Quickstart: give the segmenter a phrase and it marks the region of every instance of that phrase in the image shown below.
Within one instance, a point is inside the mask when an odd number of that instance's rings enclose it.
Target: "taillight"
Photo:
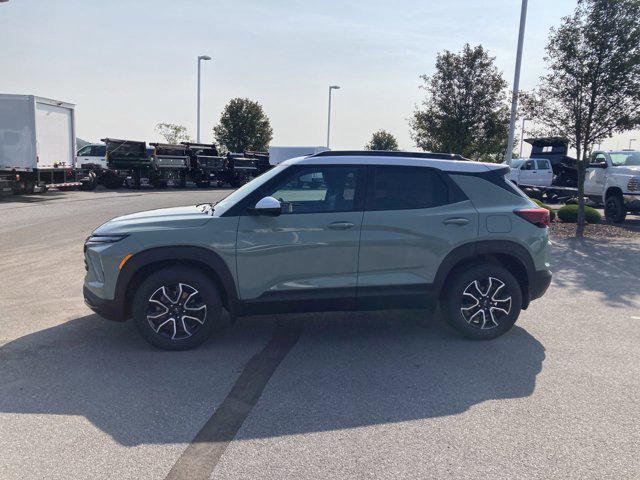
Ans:
[[[544,228],[548,226],[550,222],[550,218],[549,211],[543,208],[528,208],[524,209],[519,209],[514,211],[515,214],[527,221],[541,228]]]

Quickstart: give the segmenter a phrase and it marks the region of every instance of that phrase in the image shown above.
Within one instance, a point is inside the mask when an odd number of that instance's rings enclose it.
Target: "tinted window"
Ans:
[[[304,168],[293,175],[285,179],[267,195],[275,197],[282,203],[282,214],[338,212],[354,210],[357,180],[361,169],[357,167],[314,166]]]
[[[91,147],[89,146],[85,146],[78,151],[77,155],[80,156],[88,156],[91,149]]]
[[[368,210],[394,210],[426,208],[447,204],[449,195],[448,188],[446,184],[437,172],[426,168],[416,167],[375,167],[374,173],[373,188],[368,203]]]
[[[550,165],[548,160],[537,160],[537,163],[538,169],[543,170],[548,170],[550,169]]]
[[[533,160],[528,160],[524,165],[522,168],[522,170],[534,170],[535,168]]]
[[[101,157],[105,156],[106,152],[106,146],[93,146],[91,149],[91,156],[97,156]]]

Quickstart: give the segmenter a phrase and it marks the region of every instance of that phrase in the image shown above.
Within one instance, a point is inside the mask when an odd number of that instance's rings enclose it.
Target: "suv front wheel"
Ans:
[[[445,300],[445,310],[448,323],[465,337],[478,340],[496,338],[510,329],[516,321],[520,313],[522,304],[522,292],[518,281],[509,271],[500,266],[487,263],[482,263],[458,270],[447,288]]]
[[[171,350],[185,350],[198,346],[211,336],[214,324],[220,319],[221,305],[219,293],[209,278],[197,269],[182,267],[170,267],[158,271],[147,277],[137,290],[134,297],[132,312],[135,325],[143,337],[150,343],[161,348]]]

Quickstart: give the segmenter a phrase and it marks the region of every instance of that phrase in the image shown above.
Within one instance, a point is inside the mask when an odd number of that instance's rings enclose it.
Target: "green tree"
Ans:
[[[217,142],[232,152],[242,152],[246,150],[266,151],[274,135],[268,118],[259,103],[245,98],[234,98],[227,104],[222,114],[219,124],[214,127],[213,131]]]
[[[540,86],[530,96],[528,117],[543,125],[554,135],[568,138],[577,152],[578,166],[578,190],[579,206],[576,236],[581,237],[584,232],[585,217],[584,210],[584,179],[589,156],[593,146],[615,133],[634,128],[640,124],[640,0],[579,0],[574,13],[562,19],[561,27],[551,29],[545,60],[550,71],[541,78]]]
[[[185,126],[167,123],[158,123],[155,128],[155,129],[164,140],[167,144],[178,144],[184,141],[191,141]]]
[[[380,131],[374,132],[370,141],[370,142],[365,145],[365,150],[399,151],[398,143],[395,137],[392,134],[382,129]]]
[[[445,51],[437,56],[435,73],[431,76],[421,75],[424,85],[420,86],[426,91],[426,97],[422,103],[421,107],[417,107],[410,121],[412,136],[419,148],[429,151],[457,153],[470,158],[491,161],[498,161],[503,157],[507,145],[509,114],[506,82],[494,64],[494,60],[481,45],[472,47],[467,43],[459,54]]]

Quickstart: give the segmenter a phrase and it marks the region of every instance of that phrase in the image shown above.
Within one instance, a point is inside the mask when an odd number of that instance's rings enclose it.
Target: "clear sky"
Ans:
[[[0,93],[34,94],[77,104],[77,136],[92,141],[108,136],[151,141],[158,139],[153,127],[159,122],[184,124],[195,138],[196,94],[196,56],[203,54],[213,56],[213,61],[203,63],[202,108],[202,140],[212,140],[211,129],[229,99],[240,96],[260,101],[270,118],[274,131],[273,145],[322,145],[326,140],[327,87],[336,83],[343,88],[333,94],[332,148],[362,148],[374,131],[383,128],[396,135],[403,149],[414,149],[407,121],[422,96],[419,75],[433,73],[436,53],[445,49],[457,51],[466,43],[485,45],[511,86],[521,0],[394,0],[260,0],[213,1],[121,0],[12,0],[0,4]],[[544,70],[543,57],[548,29],[573,10],[576,0],[531,0],[529,6],[521,85],[525,89],[533,87]],[[610,141],[608,147],[627,147],[628,138],[640,135],[630,134]]]

